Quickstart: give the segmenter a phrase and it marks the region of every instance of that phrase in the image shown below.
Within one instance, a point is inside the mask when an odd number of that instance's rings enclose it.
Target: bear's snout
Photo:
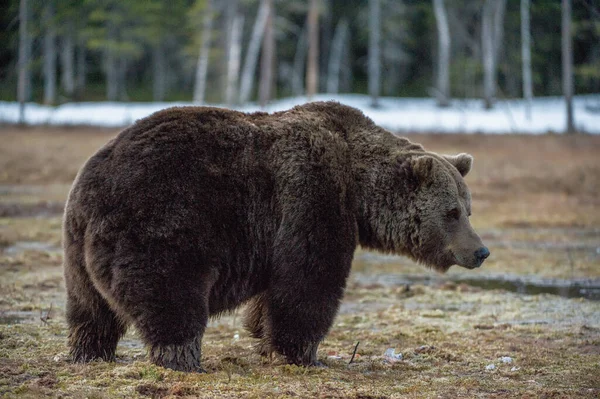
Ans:
[[[487,247],[483,246],[475,251],[474,255],[477,263],[476,267],[480,267],[483,262],[489,257],[490,253],[489,249]]]

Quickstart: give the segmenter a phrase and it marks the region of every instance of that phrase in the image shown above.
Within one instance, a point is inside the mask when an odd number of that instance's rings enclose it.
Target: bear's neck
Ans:
[[[413,228],[411,220],[408,214],[410,207],[410,197],[415,188],[409,178],[403,178],[398,168],[398,159],[407,161],[412,157],[426,152],[422,146],[411,142],[407,139],[398,137],[383,129],[377,127],[373,130],[351,132],[348,136],[348,142],[352,156],[352,166],[356,192],[357,208],[357,220],[359,235],[359,242],[362,247],[388,253],[393,253],[411,256],[411,232]],[[389,206],[392,200],[394,209],[404,211],[407,215],[398,215],[396,210],[393,215]]]

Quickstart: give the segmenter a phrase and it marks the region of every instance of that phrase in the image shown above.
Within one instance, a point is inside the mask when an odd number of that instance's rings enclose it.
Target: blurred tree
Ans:
[[[61,85],[64,92],[68,98],[72,98],[75,91],[75,70],[74,63],[75,59],[74,42],[74,38],[75,32],[73,20],[70,17],[64,24],[62,33],[60,58],[61,62]]]
[[[371,97],[371,107],[379,107],[379,99],[381,83],[381,52],[380,48],[381,40],[381,5],[380,0],[369,0],[369,50],[368,54],[369,64],[369,94]]]
[[[434,6],[438,35],[438,53],[437,76],[437,81],[436,94],[438,105],[442,107],[450,106],[450,82],[449,78],[450,66],[450,33],[448,20],[443,0],[434,0],[433,4]]]
[[[318,69],[319,47],[318,25],[319,15],[319,0],[310,0],[309,5],[307,25],[308,51],[308,57],[306,71],[306,95],[310,100],[316,94],[318,86]]]
[[[21,124],[25,123],[25,102],[29,100],[28,95],[28,88],[31,84],[30,69],[31,47],[31,39],[28,30],[29,9],[27,0],[20,0],[19,7],[19,51],[18,74],[18,100],[20,104],[19,111],[19,121]]]
[[[526,101],[526,113],[527,119],[531,119],[531,105],[533,94],[531,64],[531,56],[530,33],[529,0],[521,0],[521,43],[522,65],[523,87],[523,96]]]
[[[271,98],[273,79],[273,69],[275,45],[274,26],[274,13],[273,0],[266,0],[267,14],[267,18],[265,24],[265,29],[262,49],[259,94],[259,100],[260,106],[264,108]]]
[[[253,89],[256,66],[268,15],[269,7],[267,0],[261,0],[253,28],[249,44],[246,53],[242,75],[240,89],[239,101],[242,105],[249,101]]]
[[[562,0],[562,60],[563,82],[563,89],[566,105],[566,116],[567,114],[566,129],[566,133],[574,133],[575,129],[573,117],[573,103],[572,99],[573,93],[573,59],[572,42],[571,19],[571,0]]]
[[[338,23],[333,38],[333,42],[331,46],[331,52],[329,58],[329,66],[327,78],[327,93],[338,93],[339,91],[340,74],[343,54],[344,54],[344,47],[347,42],[346,38],[348,34],[348,22],[346,18],[342,18]]]
[[[44,37],[43,57],[44,59],[43,73],[44,77],[44,104],[50,105],[56,103],[56,60],[57,56],[56,43],[55,13],[54,6],[54,0],[46,0],[43,13]]]
[[[496,96],[497,72],[498,57],[502,43],[504,15],[506,4],[506,0],[486,0],[482,12],[482,41],[484,74],[484,102],[486,110],[492,108]]]
[[[205,101],[206,85],[210,48],[213,15],[212,0],[203,1],[196,1],[196,8],[202,9],[203,17],[201,39],[201,45],[196,68],[193,101],[197,103],[204,103]]]
[[[302,95],[304,92],[304,72],[306,63],[307,47],[307,40],[308,36],[307,27],[307,21],[301,31],[296,42],[296,49],[293,62],[292,79],[292,94],[296,96]]]

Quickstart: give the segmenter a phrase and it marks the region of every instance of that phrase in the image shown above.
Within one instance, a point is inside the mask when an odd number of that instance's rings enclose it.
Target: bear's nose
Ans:
[[[477,250],[476,250],[474,254],[476,259],[481,263],[488,257],[489,257],[490,253],[489,249],[486,247],[482,247]]]

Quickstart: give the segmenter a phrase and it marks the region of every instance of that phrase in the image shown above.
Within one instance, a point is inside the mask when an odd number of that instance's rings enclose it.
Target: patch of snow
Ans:
[[[434,99],[428,98],[404,98],[384,97],[380,98],[380,107],[372,108],[370,96],[357,94],[321,94],[314,97],[313,101],[323,101],[334,100],[361,110],[379,125],[389,130],[403,132],[476,133],[520,133],[541,134],[549,132],[564,132],[566,124],[566,107],[562,97],[542,97],[533,99],[530,121],[525,116],[525,102],[519,99],[498,101],[493,109],[485,110],[482,105],[482,101],[478,99],[454,100],[451,106],[446,108],[438,108]],[[119,127],[126,126],[141,118],[168,107],[194,105],[189,103],[153,103],[84,102],[80,103],[68,103],[55,107],[27,103],[25,111],[26,124],[37,125],[86,125],[110,127]],[[574,96],[574,117],[576,128],[586,133],[600,134],[600,114],[593,105],[600,104],[600,94]],[[15,102],[0,102],[0,123],[19,123],[19,104]],[[284,110],[307,102],[307,98],[302,96],[276,100],[269,104],[264,111],[273,112]],[[262,110],[257,104],[249,104],[236,108],[241,111],[250,112]]]
[[[499,359],[503,362],[501,363],[509,364],[507,363],[512,363],[513,359],[511,357],[507,356],[504,356]]]
[[[485,368],[487,371],[491,371],[496,369],[496,365],[492,363],[492,364],[487,365]]]
[[[518,367],[512,367],[510,371],[512,372],[516,372],[517,371],[521,369]]]

